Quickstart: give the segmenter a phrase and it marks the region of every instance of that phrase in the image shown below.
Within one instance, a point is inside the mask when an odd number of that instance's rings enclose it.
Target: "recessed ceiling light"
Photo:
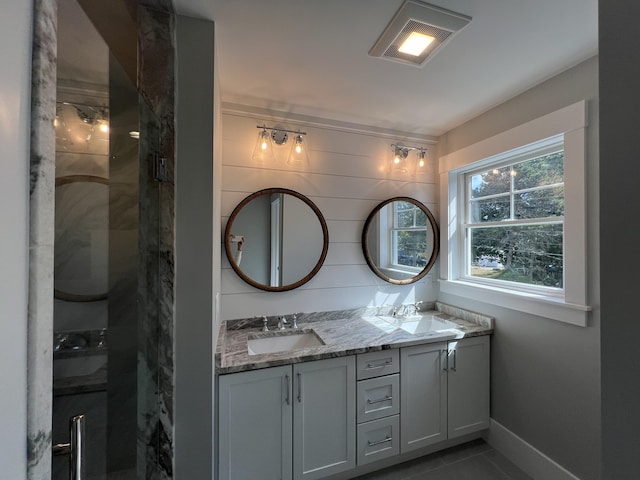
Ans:
[[[403,4],[370,51],[369,55],[383,58],[416,66],[422,66],[430,58],[461,29],[471,21],[471,17],[457,13],[416,0],[406,0]],[[407,46],[418,39],[431,38],[432,39],[427,45],[422,45],[421,49],[409,50]]]
[[[406,39],[398,48],[398,52],[405,53],[410,55],[417,56],[421,55],[424,51],[435,39],[434,37],[416,32],[412,32]]]

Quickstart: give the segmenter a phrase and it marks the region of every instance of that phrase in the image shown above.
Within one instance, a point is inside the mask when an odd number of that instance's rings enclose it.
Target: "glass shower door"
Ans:
[[[159,403],[158,331],[160,278],[160,214],[161,184],[154,176],[160,149],[160,122],[141,97],[131,78],[131,68],[122,65],[76,0],[59,0],[59,63],[56,126],[56,228],[54,251],[54,342],[53,441],[52,480],[73,479],[69,461],[70,419],[82,414],[84,420],[83,435],[84,480],[124,480],[168,477],[153,476],[162,460]]]

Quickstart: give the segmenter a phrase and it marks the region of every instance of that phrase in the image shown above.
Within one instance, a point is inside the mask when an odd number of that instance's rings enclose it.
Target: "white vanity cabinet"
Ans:
[[[446,367],[447,343],[442,342],[401,348],[401,452],[404,453],[446,440],[447,436],[447,374]]]
[[[489,393],[490,335],[451,341],[401,348],[401,453],[407,452],[470,433],[482,430],[489,427]]]
[[[400,374],[399,349],[376,351],[357,355],[357,462],[359,466],[397,455],[399,451],[400,440],[399,436],[400,426]]]
[[[448,417],[448,438],[450,439],[489,428],[490,406],[490,335],[469,338],[448,343],[448,373],[447,377],[448,387],[448,399],[447,403]]]
[[[294,480],[309,479],[318,479],[354,468],[356,464],[355,419],[356,415],[355,372],[355,358],[351,356],[301,363],[293,365],[294,383],[293,414],[293,464]]]
[[[292,480],[292,425],[291,366],[282,366],[219,376],[218,396],[219,400],[219,478],[227,480]]]
[[[292,366],[272,367],[259,370],[223,375],[219,376],[219,471],[221,480],[286,480],[317,479],[355,468],[355,357],[347,356],[296,364]]]

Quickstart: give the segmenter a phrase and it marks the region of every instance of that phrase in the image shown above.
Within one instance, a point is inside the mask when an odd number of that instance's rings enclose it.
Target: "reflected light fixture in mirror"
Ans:
[[[259,162],[275,162],[276,158],[275,151],[277,147],[286,145],[290,138],[290,133],[292,139],[291,148],[287,158],[287,163],[292,165],[308,163],[309,160],[304,137],[308,133],[297,130],[290,130],[262,125],[256,125],[260,129],[252,155],[253,160]]]
[[[418,173],[426,164],[426,155],[427,149],[423,147],[417,147],[399,144],[391,144],[393,151],[393,156],[390,163],[390,169],[392,172],[405,173]],[[417,151],[417,158],[411,160],[408,155],[413,151]],[[411,168],[411,164],[413,164],[413,169]]]

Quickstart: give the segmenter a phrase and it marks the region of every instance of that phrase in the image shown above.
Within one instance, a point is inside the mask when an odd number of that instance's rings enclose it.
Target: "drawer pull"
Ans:
[[[391,442],[393,437],[385,436],[385,439],[378,441],[373,442],[369,441],[367,441],[369,447],[376,446],[374,445],[379,445],[385,443]]]
[[[367,399],[367,403],[371,405],[372,404],[380,403],[388,401],[390,401],[394,398],[391,396],[386,396],[386,397],[379,399],[375,400]]]
[[[375,369],[384,368],[390,365],[392,365],[393,361],[390,359],[386,360],[385,361],[385,362],[381,364],[368,363],[366,368],[369,369]]]

